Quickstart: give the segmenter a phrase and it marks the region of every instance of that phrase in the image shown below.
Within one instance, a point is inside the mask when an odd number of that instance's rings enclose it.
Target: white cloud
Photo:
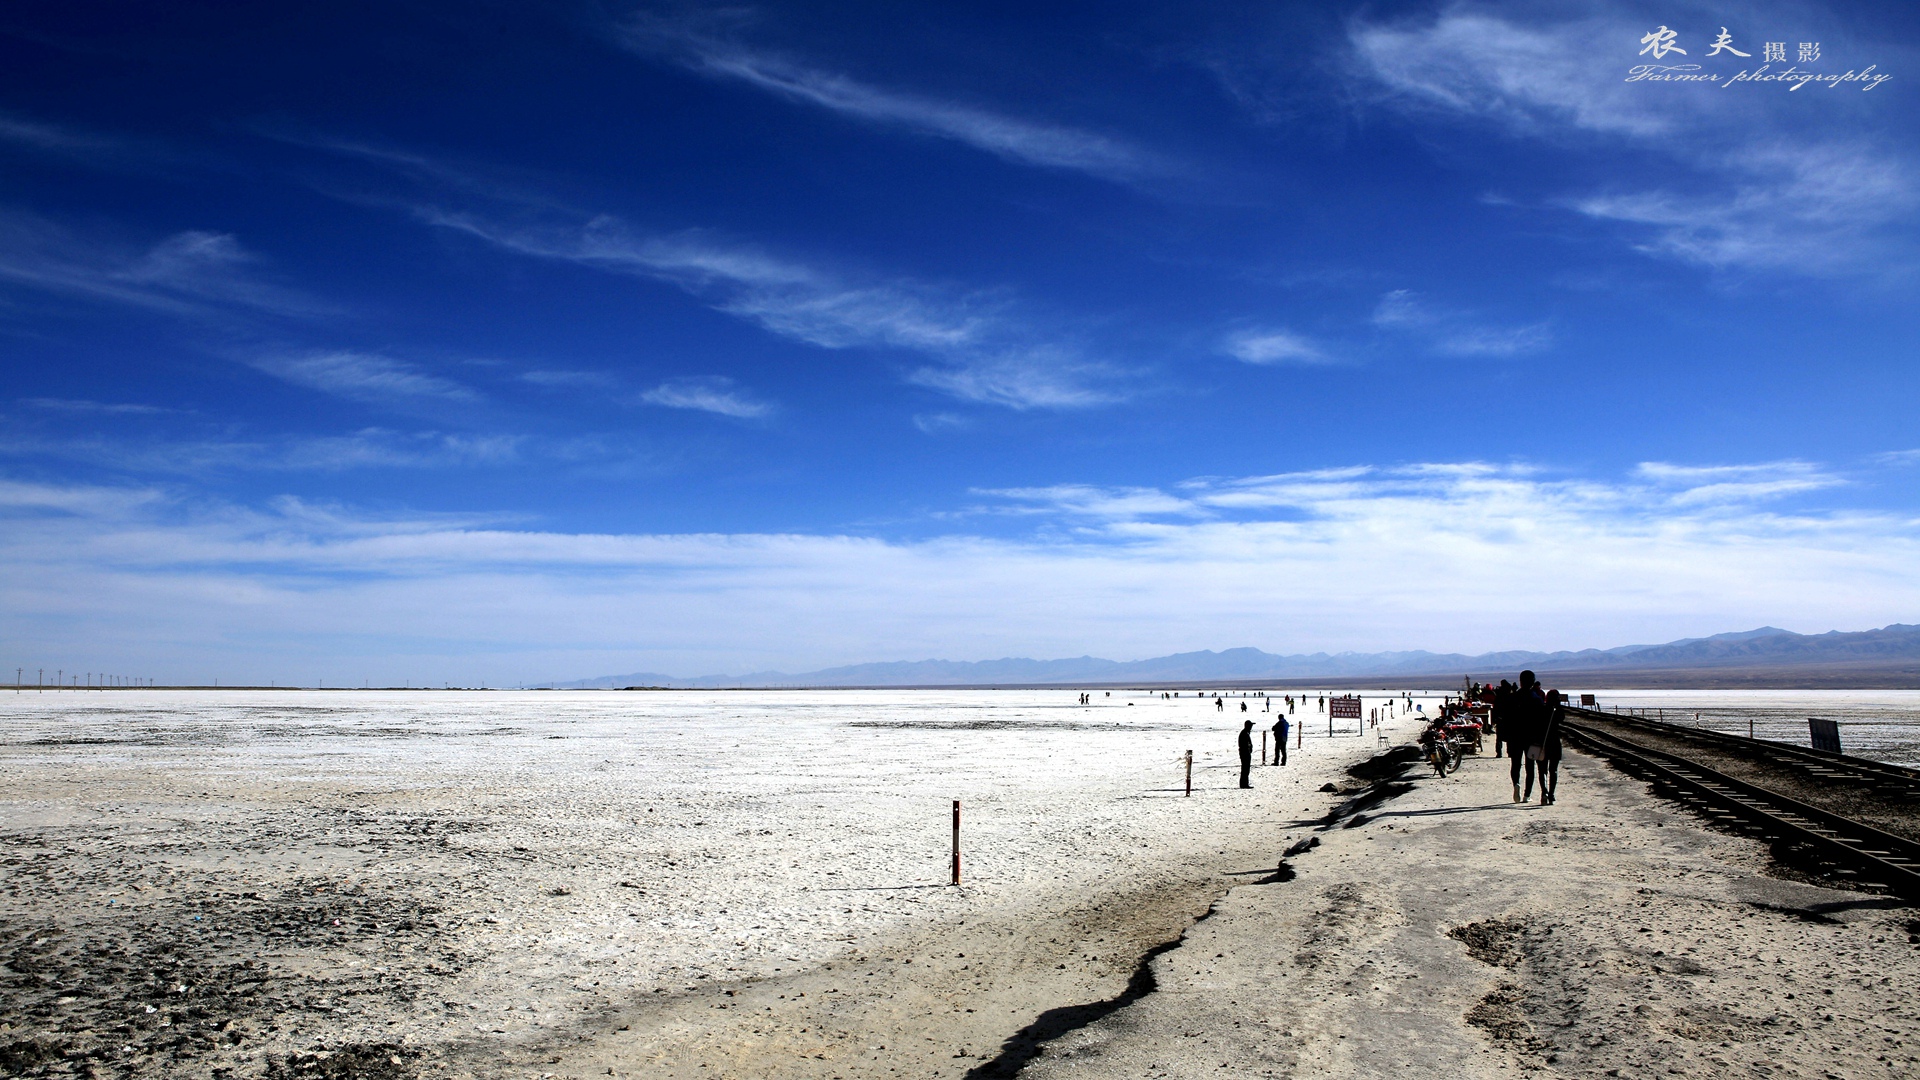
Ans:
[[[1160,516],[1204,516],[1204,512],[1192,501],[1151,488],[1128,487],[1106,488],[1087,485],[1056,485],[1038,488],[988,489],[977,493],[1011,500],[1054,512],[1108,521],[1127,521]]]
[[[1350,38],[1363,73],[1384,92],[1379,103],[1420,116],[1464,118],[1488,124],[1512,137],[1556,144],[1590,153],[1603,162],[1629,150],[1661,156],[1674,166],[1663,184],[1636,180],[1562,194],[1552,201],[1595,220],[1625,225],[1634,245],[1645,252],[1718,268],[1770,269],[1815,274],[1879,274],[1891,253],[1911,248],[1906,222],[1920,201],[1913,160],[1834,94],[1859,94],[1854,90],[1817,89],[1824,100],[1748,87],[1680,87],[1624,80],[1644,28],[1629,14],[1537,21],[1486,5],[1452,4],[1431,20],[1354,24]],[[1708,62],[1702,67],[1728,77],[1758,61]],[[1698,23],[1715,26],[1713,12],[1702,11]],[[1673,62],[1704,61],[1699,50]],[[1680,26],[1681,13],[1669,11],[1664,17]]]
[[[642,401],[665,407],[703,411],[731,417],[747,419],[765,417],[773,411],[770,405],[753,399],[736,389],[733,380],[725,377],[683,377],[669,380],[641,395]]]
[[[860,281],[696,232],[660,237],[636,235],[615,219],[602,215],[582,227],[512,228],[468,214],[421,207],[422,220],[469,234],[519,254],[565,261],[672,282],[715,307],[785,337],[827,349],[882,348],[914,351],[934,362],[909,370],[907,380],[967,400],[1020,409],[1085,407],[1118,400],[1119,372],[1105,364],[1080,359],[1073,348],[1056,342],[1031,343],[1038,334],[1010,313],[1007,300],[982,293],[960,294],[908,280]]]
[[[21,403],[43,410],[56,412],[131,415],[159,415],[176,411],[168,408],[138,403],[120,403],[100,402],[84,399],[26,398]]]
[[[470,403],[479,399],[470,389],[407,364],[380,355],[346,351],[336,351],[254,358],[252,365],[291,383],[337,396],[379,404],[433,401]]]
[[[1569,129],[1642,137],[1665,135],[1675,129],[1675,109],[1669,97],[1657,98],[1622,80],[1618,58],[1624,21],[1591,19],[1532,27],[1512,18],[1456,3],[1434,19],[1385,24],[1356,22],[1350,41],[1371,76],[1395,96],[1399,107],[1479,116],[1501,124],[1517,134],[1552,138]]]
[[[69,154],[87,154],[116,148],[119,144],[114,140],[73,130],[69,128],[28,119],[12,114],[0,113],[0,140],[37,150]]]
[[[1095,406],[1120,400],[1120,395],[1102,386],[1111,384],[1113,373],[1108,366],[1071,359],[1060,350],[1043,348],[967,357],[962,363],[919,368],[906,374],[909,382],[945,392],[960,399],[1021,410],[1038,408],[1069,409]]]
[[[1122,659],[1247,644],[1278,651],[1411,648],[1587,647],[1768,623],[1858,628],[1907,618],[1920,602],[1920,523],[1909,515],[1835,506],[1789,507],[1764,478],[1783,474],[1776,464],[1745,475],[1656,465],[1623,480],[1547,478],[1530,469],[1466,462],[1192,481],[1177,491],[1072,484],[1002,494],[1040,526],[1027,536],[950,535],[918,540],[795,534],[575,534],[464,519],[390,519],[291,502],[258,510],[178,501],[158,491],[0,483],[0,628],[53,654],[160,662],[301,665],[299,671],[471,672],[481,666],[494,680],[631,670],[683,673],[807,668],[872,659],[1096,654]],[[1700,503],[1674,498],[1678,491],[1759,477],[1759,483]]]
[[[1267,365],[1280,364],[1328,364],[1331,360],[1324,351],[1309,339],[1292,331],[1277,329],[1250,329],[1230,335],[1222,345],[1224,353],[1249,364]]]
[[[619,380],[605,372],[568,370],[536,369],[523,372],[517,377],[521,380],[538,386],[558,388],[610,389],[619,385]]]
[[[199,477],[220,473],[257,472],[330,472],[368,468],[419,469],[495,465],[517,460],[527,439],[514,435],[473,435],[437,432],[400,432],[378,428],[367,428],[350,433],[326,436],[277,436],[257,439],[143,438],[120,432],[58,437],[0,436],[0,455],[16,458],[35,458],[85,462],[124,472]]]
[[[227,234],[191,230],[168,236],[142,250],[128,245],[81,235],[36,215],[0,208],[0,279],[48,292],[137,307],[183,317],[210,319],[238,309],[283,316],[309,316],[331,312],[330,306],[268,280],[260,271],[260,260]]]
[[[916,414],[913,418],[914,427],[927,434],[937,434],[948,431],[963,430],[972,425],[968,418],[957,414],[944,413]]]
[[[1372,315],[1374,326],[1412,333],[1424,339],[1433,351],[1445,355],[1464,357],[1510,357],[1543,349],[1551,343],[1552,337],[1548,324],[1506,325],[1489,323],[1468,312],[1441,307],[1410,291],[1402,289],[1390,291],[1382,296]]]
[[[840,75],[710,39],[684,25],[637,19],[627,32],[627,44],[643,53],[666,52],[688,67],[709,76],[737,81],[786,99],[873,124],[956,141],[1013,162],[1040,167],[1076,171],[1110,180],[1132,182],[1171,172],[1167,163],[1158,155],[1120,139],[1070,127],[1016,118],[969,105],[877,87]]]
[[[1672,490],[1671,501],[1681,505],[1699,505],[1731,502],[1748,502],[1842,486],[1845,480],[1811,463],[1796,460],[1753,464],[1710,466],[1683,466],[1660,462],[1643,462],[1635,469],[1636,475]]]

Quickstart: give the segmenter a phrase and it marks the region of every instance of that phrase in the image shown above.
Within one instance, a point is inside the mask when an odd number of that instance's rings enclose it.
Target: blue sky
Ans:
[[[1604,646],[1758,626],[1858,629],[1920,616],[1920,368],[1914,364],[1919,18],[1908,4],[1088,4],[1033,11],[972,5],[387,5],[293,10],[26,3],[0,13],[0,492],[5,640],[16,663],[199,679],[510,682],[637,670],[689,674],[931,657],[1146,655],[1249,644],[1275,651]],[[1770,41],[1790,55],[1766,68],[1848,81],[1725,81],[1761,69]],[[1629,80],[1654,60],[1717,80]],[[1645,52],[1658,26],[1684,54]]]

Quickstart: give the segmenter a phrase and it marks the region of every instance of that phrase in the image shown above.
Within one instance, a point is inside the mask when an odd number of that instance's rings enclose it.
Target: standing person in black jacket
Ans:
[[[1530,752],[1545,734],[1546,720],[1546,700],[1533,671],[1527,670],[1520,673],[1520,684],[1510,697],[1505,717],[1499,724],[1511,760],[1510,775],[1513,785],[1513,802],[1518,803],[1530,798],[1535,779],[1536,759]],[[1523,767],[1525,776],[1525,795],[1521,786]]]
[[[1494,757],[1499,758],[1505,756],[1503,746],[1504,742],[1503,723],[1512,706],[1515,688],[1512,683],[1503,679],[1494,693],[1489,719],[1491,729],[1495,739]]]
[[[1287,742],[1290,725],[1284,714],[1277,719],[1273,729],[1276,742],[1276,751],[1274,765],[1279,766],[1287,765]]]
[[[1240,763],[1240,788],[1250,788],[1250,772],[1252,756],[1252,737],[1253,721],[1249,719],[1244,722],[1238,737],[1238,748]]]

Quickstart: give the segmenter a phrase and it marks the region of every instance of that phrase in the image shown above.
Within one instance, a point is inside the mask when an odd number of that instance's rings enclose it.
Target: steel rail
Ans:
[[[1920,794],[1920,770],[1878,761],[1776,741],[1670,723],[1641,716],[1568,706],[1562,706],[1567,714],[1640,729],[1675,738],[1719,746],[1744,755],[1764,755],[1775,762],[1800,766],[1826,779],[1847,779],[1896,785],[1912,793]]]
[[[1721,773],[1701,763],[1562,720],[1566,737],[1602,756],[1627,763],[1649,775],[1735,817],[1746,820],[1784,840],[1807,845],[1831,861],[1907,899],[1920,899],[1920,844]]]

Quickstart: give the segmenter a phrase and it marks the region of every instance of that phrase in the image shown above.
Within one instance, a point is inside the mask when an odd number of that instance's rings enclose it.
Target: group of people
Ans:
[[[1495,755],[1500,756],[1503,746],[1509,759],[1513,802],[1530,801],[1537,778],[1542,806],[1555,802],[1559,766],[1562,756],[1561,720],[1566,695],[1541,688],[1532,670],[1521,671],[1517,686],[1505,680],[1491,690],[1491,718],[1495,741]]]
[[[1240,761],[1240,788],[1251,788],[1250,773],[1252,765],[1254,720],[1246,719],[1238,736],[1238,750]],[[1292,726],[1283,712],[1277,718],[1272,730],[1274,738],[1275,750],[1272,764],[1276,766],[1287,765],[1287,738]],[[1263,758],[1262,765],[1268,764]]]
[[[1555,803],[1559,766],[1563,756],[1562,729],[1564,694],[1541,687],[1533,670],[1521,671],[1517,685],[1503,679],[1497,687],[1473,687],[1469,697],[1490,702],[1490,726],[1495,739],[1494,755],[1509,757],[1513,802],[1530,801],[1537,782],[1542,806]],[[1246,718],[1237,737],[1241,788],[1250,788],[1254,721]],[[1291,725],[1283,712],[1272,727],[1275,750],[1272,764],[1283,767],[1287,762],[1287,743]]]

